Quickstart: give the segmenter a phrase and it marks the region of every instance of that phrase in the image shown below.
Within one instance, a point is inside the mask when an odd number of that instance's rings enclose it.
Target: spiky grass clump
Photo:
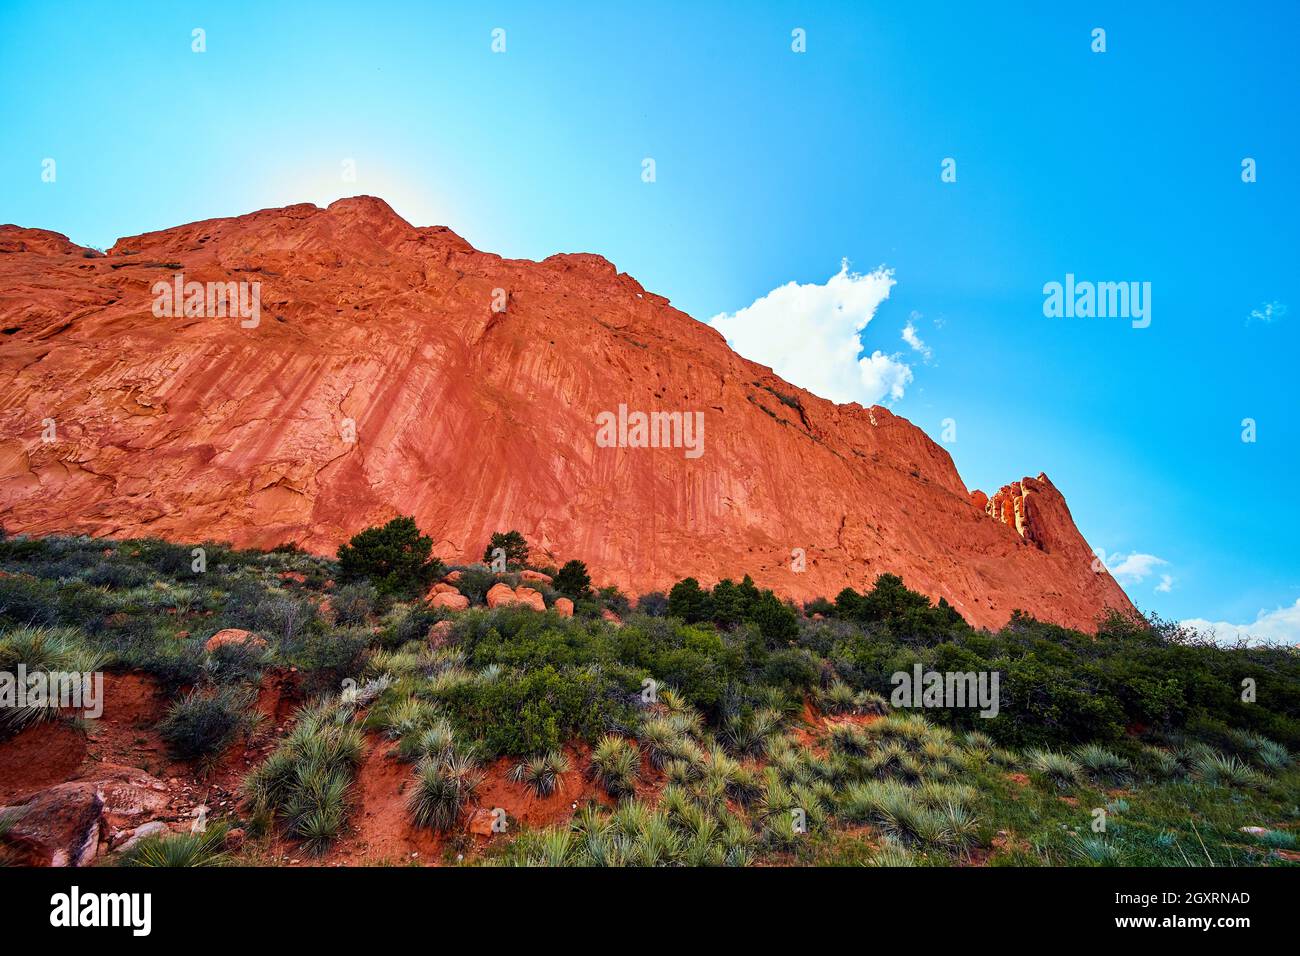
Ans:
[[[1124,776],[1131,767],[1128,760],[1097,744],[1086,744],[1075,749],[1073,755],[1083,770],[1095,779],[1106,781],[1114,781]]]
[[[484,778],[483,774],[471,760],[457,755],[443,761],[425,759],[417,767],[415,773],[415,787],[408,801],[409,810],[416,825],[440,832],[450,829],[468,807]]]
[[[1272,849],[1295,850],[1300,846],[1300,840],[1295,833],[1283,830],[1270,829],[1261,834],[1257,834],[1253,837],[1262,845]]]
[[[864,729],[851,724],[836,724],[829,730],[829,745],[832,750],[852,757],[863,757],[871,753],[874,743],[872,736]]]
[[[254,726],[259,715],[254,708],[251,692],[233,687],[226,686],[214,688],[194,688],[171,706],[158,726],[159,733],[174,757],[181,760],[211,760],[219,756],[241,731],[248,731]]]
[[[456,733],[449,720],[438,715],[420,729],[412,730],[401,737],[397,750],[400,759],[409,762],[418,762],[424,759],[429,759],[438,762],[444,761],[459,751]]]
[[[1228,736],[1232,747],[1240,756],[1266,771],[1279,772],[1289,766],[1292,758],[1286,747],[1259,734],[1245,731],[1231,731]]]
[[[819,688],[816,693],[817,702],[822,711],[829,714],[845,714],[855,712],[856,702],[856,694],[850,686],[842,681],[836,680],[825,688]]]
[[[880,845],[862,865],[868,867],[895,868],[903,868],[914,867],[918,865],[915,857],[911,851],[895,838],[887,835],[882,840]]]
[[[783,717],[778,711],[770,709],[760,709],[743,716],[734,717],[728,721],[722,735],[723,740],[732,752],[742,756],[758,757],[765,754],[772,738],[779,733]]]
[[[1029,769],[1059,789],[1068,789],[1080,781],[1082,774],[1082,766],[1068,754],[1042,749],[1033,749],[1026,753]]]
[[[438,720],[441,715],[438,705],[410,694],[388,703],[381,703],[367,720],[368,725],[380,727],[389,738],[395,740],[415,737]]]
[[[1153,747],[1148,747],[1143,750],[1140,760],[1140,765],[1147,775],[1156,781],[1172,780],[1185,776],[1185,769],[1176,755],[1168,751]]]
[[[730,756],[721,746],[714,744],[706,751],[701,767],[700,790],[710,802],[719,804],[731,798],[742,804],[747,804],[756,798],[763,789],[763,783],[756,771]]]
[[[29,676],[40,673],[47,674],[83,675],[102,671],[111,658],[87,644],[84,635],[75,628],[24,627],[13,628],[0,636],[0,671],[14,674],[21,663]],[[17,731],[31,724],[58,717],[60,702],[57,695],[51,695],[50,699],[37,703],[0,708],[0,732]]]
[[[610,796],[623,797],[633,793],[640,771],[640,753],[635,744],[628,739],[607,733],[599,739],[592,752],[590,771],[593,780],[605,789]]]
[[[227,828],[219,825],[207,827],[202,833],[183,833],[159,834],[142,839],[122,855],[118,865],[130,867],[213,867],[227,865],[229,860],[224,851],[224,844]]]
[[[1068,849],[1069,856],[1085,866],[1120,866],[1123,862],[1123,853],[1117,845],[1099,837],[1075,838]]]
[[[283,821],[289,834],[301,840],[310,852],[323,852],[341,834],[349,814],[351,783],[365,753],[364,734],[350,722],[354,711],[335,700],[325,700],[301,708],[294,729],[265,762],[246,778],[244,788],[255,815],[266,815]]]
[[[687,738],[673,721],[666,717],[655,717],[644,721],[638,734],[639,739],[654,767],[661,770],[670,761],[679,757]]]
[[[1193,772],[1201,781],[1209,785],[1243,789],[1257,789],[1264,785],[1265,779],[1257,772],[1237,758],[1218,753],[1207,753],[1197,758],[1193,765]]]
[[[568,758],[560,751],[551,751],[544,754],[526,759],[515,765],[510,771],[509,778],[516,782],[524,784],[540,797],[548,797],[562,785],[562,775],[570,770]]]

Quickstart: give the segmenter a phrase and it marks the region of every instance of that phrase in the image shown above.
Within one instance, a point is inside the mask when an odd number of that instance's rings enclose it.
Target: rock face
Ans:
[[[229,540],[245,547],[292,543],[325,554],[363,528],[410,513],[448,561],[475,560],[493,532],[516,527],[529,539],[535,560],[584,559],[596,580],[640,594],[692,574],[706,583],[750,573],[759,584],[799,600],[867,586],[884,570],[955,606],[973,624],[998,627],[1017,607],[1058,623],[1088,628],[1104,607],[1131,608],[1121,588],[1092,561],[1059,492],[1043,477],[1016,482],[984,502],[968,493],[946,452],[917,428],[883,408],[833,404],[801,390],[731,351],[718,333],[674,308],[597,255],[557,255],[535,263],[479,252],[444,227],[412,228],[380,200],[358,196],[321,209],[304,203],[122,239],[103,257],[44,230],[0,227],[0,513],[7,531]],[[258,282],[259,320],[197,315],[154,316],[155,284],[180,278],[189,283]],[[702,452],[697,456],[683,428],[641,448],[635,412],[684,412],[681,422],[703,418]],[[629,412],[624,441],[597,441],[598,415],[617,419],[621,405]]]

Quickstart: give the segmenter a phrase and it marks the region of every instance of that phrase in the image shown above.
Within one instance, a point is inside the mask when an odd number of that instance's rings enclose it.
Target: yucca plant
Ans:
[[[578,838],[573,830],[552,828],[543,832],[538,839],[535,855],[531,857],[529,863],[534,866],[557,867],[569,866],[578,854]]]
[[[1096,866],[1117,866],[1122,865],[1123,854],[1118,846],[1100,837],[1075,838],[1068,849],[1069,855],[1085,865]]]
[[[439,832],[449,830],[468,807],[484,776],[472,761],[458,755],[454,755],[445,761],[424,760],[415,769],[415,787],[409,799],[408,806],[415,824]]]
[[[386,735],[393,740],[413,738],[439,718],[439,711],[436,705],[409,694],[385,709],[379,717]]]
[[[77,675],[90,674],[103,670],[111,658],[106,654],[89,646],[77,628],[56,628],[24,626],[12,629],[0,635],[0,672],[15,673],[21,663],[29,675],[40,673]],[[59,712],[59,696],[55,694],[43,701],[0,708],[0,731],[16,731],[31,724],[57,717]]]
[[[1082,766],[1067,754],[1043,749],[1034,749],[1027,752],[1026,755],[1030,769],[1043,777],[1059,789],[1067,789],[1078,782],[1082,773]]]
[[[851,724],[838,724],[831,727],[829,734],[829,743],[832,750],[856,757],[865,756],[871,752],[873,745],[872,739],[863,729]]]
[[[282,810],[290,833],[302,840],[305,847],[312,852],[323,852],[341,833],[346,823],[349,807],[350,776],[337,766],[333,768],[313,762],[304,762],[297,765],[293,787]]]
[[[620,797],[633,794],[640,771],[640,756],[638,748],[628,739],[611,734],[606,734],[600,738],[592,751],[590,771],[593,780],[611,796]]]
[[[817,690],[817,698],[819,706],[824,712],[832,714],[841,714],[854,712],[856,703],[855,699],[856,695],[852,687],[840,680],[835,680],[827,688]]]
[[[652,765],[657,769],[662,770],[666,763],[678,756],[681,751],[685,736],[670,719],[664,717],[647,719],[642,723],[638,737]]]
[[[938,809],[942,815],[948,843],[960,854],[965,855],[979,842],[979,831],[980,825],[977,817],[964,805],[950,801]]]
[[[1282,830],[1270,829],[1263,833],[1255,835],[1255,839],[1262,845],[1274,849],[1295,850],[1300,843],[1300,839],[1293,832]]]
[[[699,776],[699,771],[697,767],[683,760],[670,760],[663,766],[663,772],[670,783],[682,785],[688,784]]]
[[[1229,732],[1229,739],[1233,748],[1245,759],[1267,770],[1276,772],[1285,769],[1291,762],[1289,751],[1282,745],[1253,732],[1235,730]]]
[[[1149,747],[1144,750],[1142,763],[1151,777],[1157,780],[1170,780],[1184,775],[1185,771],[1177,756],[1167,751],[1153,747]]]
[[[855,695],[854,702],[854,709],[856,713],[863,715],[886,715],[889,711],[889,705],[886,699],[881,695],[871,691],[864,690]]]
[[[1076,748],[1072,754],[1084,770],[1095,779],[1113,781],[1123,776],[1130,768],[1129,762],[1124,758],[1097,744],[1088,744]]]
[[[760,756],[766,753],[770,738],[779,731],[783,718],[779,712],[769,709],[759,709],[743,717],[735,717],[728,721],[722,735],[729,748],[734,752],[743,756]]]
[[[1264,780],[1261,775],[1237,758],[1218,753],[1203,754],[1194,762],[1193,771],[1202,781],[1210,785],[1238,788],[1258,788],[1263,786]]]
[[[966,807],[976,802],[979,798],[979,792],[971,785],[959,783],[952,783],[929,780],[922,783],[916,792],[917,798],[927,806],[936,808],[951,804]]]
[[[881,867],[890,868],[913,867],[917,866],[916,858],[906,847],[895,838],[887,835],[862,865],[869,867]]]
[[[510,780],[524,784],[534,791],[539,797],[548,797],[561,786],[563,774],[569,771],[569,761],[562,751],[552,751],[527,759],[515,765],[509,773]]]
[[[401,737],[398,747],[398,758],[408,762],[417,762],[424,759],[444,761],[457,752],[456,734],[450,722],[445,717],[433,717],[423,729],[414,729]]]
[[[854,823],[864,823],[881,820],[885,811],[893,805],[893,801],[900,798],[898,791],[908,790],[903,785],[891,780],[869,780],[864,782],[852,784],[844,791],[839,800],[839,813],[845,819]]]
[[[198,833],[181,833],[159,834],[143,838],[121,856],[119,865],[129,867],[214,867],[226,865],[229,861],[223,847],[228,827],[221,825],[213,825]]]
[[[684,844],[682,838],[671,826],[663,814],[651,813],[633,837],[631,856],[636,865],[650,867],[668,865],[677,861],[684,851]]]

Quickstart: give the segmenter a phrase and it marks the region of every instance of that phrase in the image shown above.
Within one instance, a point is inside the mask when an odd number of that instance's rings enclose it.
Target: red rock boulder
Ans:
[[[459,611],[468,609],[470,602],[468,597],[453,589],[447,591],[436,593],[431,596],[428,603],[432,608],[442,608]]]
[[[215,633],[205,642],[205,650],[210,654],[218,648],[227,645],[239,645],[254,648],[266,648],[266,641],[249,631],[236,628],[226,628]]]

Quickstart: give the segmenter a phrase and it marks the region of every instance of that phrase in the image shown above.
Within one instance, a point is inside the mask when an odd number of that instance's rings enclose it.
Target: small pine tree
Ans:
[[[553,582],[553,586],[556,590],[575,601],[586,599],[591,596],[591,580],[585,563],[577,559],[566,562],[556,575]]]
[[[339,582],[343,584],[368,579],[380,593],[412,598],[423,592],[442,571],[442,563],[436,558],[431,558],[432,538],[420,534],[413,517],[398,517],[379,527],[367,528],[338,549]]]
[[[668,605],[668,616],[676,617],[687,623],[698,623],[711,620],[713,611],[711,595],[708,590],[702,589],[697,579],[690,577],[676,583],[670,591]]]
[[[498,549],[504,552],[505,560],[507,565],[522,566],[528,561],[529,547],[523,535],[518,530],[512,530],[508,532],[497,532],[492,535],[484,554],[483,562],[491,565]]]

